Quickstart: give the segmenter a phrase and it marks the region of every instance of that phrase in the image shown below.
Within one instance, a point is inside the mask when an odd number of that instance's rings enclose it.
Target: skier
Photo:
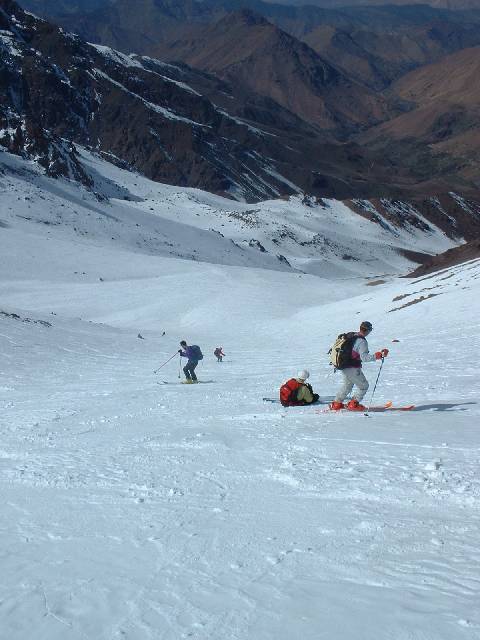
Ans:
[[[203,355],[200,349],[197,345],[191,345],[190,347],[184,339],[180,343],[181,348],[178,352],[181,357],[187,358],[187,364],[183,368],[184,373],[186,378],[185,383],[189,384],[198,382],[195,372],[195,368],[197,367],[199,360],[203,359]]]
[[[362,363],[369,362],[381,359],[388,355],[389,351],[386,347],[370,355],[366,336],[370,334],[373,329],[372,324],[367,321],[363,321],[358,332],[353,332],[346,334],[342,334],[337,338],[337,344],[343,336],[344,342],[340,349],[333,348],[333,351],[342,351],[342,364],[334,363],[336,367],[340,370],[343,379],[342,384],[336,395],[335,400],[331,403],[330,408],[334,410],[340,410],[345,408],[344,401],[355,385],[356,389],[353,398],[347,403],[346,409],[354,411],[363,411],[367,408],[360,403],[369,388],[369,384],[362,371]]]
[[[280,387],[280,401],[283,406],[302,406],[315,403],[319,400],[319,395],[313,392],[312,386],[308,383],[304,382],[309,378],[310,374],[306,369],[298,372],[297,376],[289,380]]]
[[[223,349],[222,347],[218,347],[214,350],[214,354],[217,358],[217,362],[222,362],[222,358],[226,355],[223,353]]]

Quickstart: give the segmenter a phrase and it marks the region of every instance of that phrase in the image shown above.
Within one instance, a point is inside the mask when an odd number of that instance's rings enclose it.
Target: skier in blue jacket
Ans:
[[[201,355],[200,349],[194,345],[190,347],[184,339],[180,343],[181,348],[178,352],[181,357],[187,358],[187,364],[183,368],[184,373],[186,378],[185,382],[189,384],[198,382],[195,372],[195,368],[197,367]]]

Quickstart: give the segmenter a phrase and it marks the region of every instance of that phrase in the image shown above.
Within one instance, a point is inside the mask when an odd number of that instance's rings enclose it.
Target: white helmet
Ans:
[[[302,380],[304,381],[308,379],[310,375],[309,371],[305,370],[300,370],[297,374],[297,379]]]

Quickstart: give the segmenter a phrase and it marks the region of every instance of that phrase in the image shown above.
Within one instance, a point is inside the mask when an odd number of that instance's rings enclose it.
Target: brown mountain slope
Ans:
[[[426,5],[437,8],[441,8],[453,10],[476,9],[480,8],[480,0],[388,0],[390,5]],[[308,5],[319,7],[332,8],[362,6],[373,6],[384,5],[387,0],[308,0]],[[281,4],[299,6],[307,4],[307,0],[265,0],[265,2],[278,2]]]
[[[327,130],[343,133],[374,124],[386,118],[390,108],[383,97],[353,81],[324,60],[311,48],[256,14],[246,10],[226,16],[213,25],[203,26],[192,30],[190,37],[182,38],[154,49],[154,54],[174,60],[181,60],[194,67],[214,74],[218,77],[247,90],[272,99],[304,120]]]
[[[418,67],[438,61],[446,55],[466,47],[480,45],[480,29],[473,25],[469,26],[452,23],[434,14],[430,20],[428,14],[416,23],[414,14],[409,22],[401,15],[394,29],[389,28],[388,24],[375,24],[375,14],[370,24],[353,24],[346,27],[339,27],[327,24],[320,24],[304,35],[303,40],[325,59],[351,77],[373,88],[383,89],[407,73]]]
[[[394,85],[394,90],[405,99],[414,101],[423,105],[440,101],[449,103],[456,101],[471,107],[477,105],[480,92],[479,74],[480,70],[480,47],[474,47],[453,54],[445,58],[440,62],[415,71],[409,74]]]
[[[292,36],[307,43],[327,62],[347,75],[371,88],[382,89],[405,73],[421,65],[436,61],[443,56],[466,47],[480,45],[480,14],[434,9],[426,5],[342,7],[336,10],[310,6],[295,7],[254,0],[117,0],[20,0],[26,8],[52,19],[69,31],[74,31],[88,41],[107,45],[125,52],[149,53],[158,43],[162,43],[162,53],[168,56],[167,44],[187,39],[189,30],[199,25],[213,24],[229,13],[249,8]]]
[[[342,169],[341,173],[330,163],[320,163],[316,154],[305,152],[313,139],[314,148],[319,148],[314,132],[303,123],[293,124],[290,112],[285,119],[280,109],[276,110],[276,120],[283,123],[283,132],[271,133],[252,126],[213,104],[190,86],[200,74],[149,59],[123,55],[108,48],[90,45],[54,26],[23,11],[11,0],[0,0],[0,148],[34,159],[52,176],[61,175],[81,180],[88,186],[92,182],[82,167],[75,149],[75,143],[91,148],[107,157],[158,181],[185,186],[193,186],[254,200],[277,196],[295,191],[290,182],[296,179],[295,169],[304,184],[313,185],[322,176],[322,185],[343,185],[346,165],[343,149],[333,149],[331,155]],[[198,81],[209,94],[217,91],[218,81],[202,74]],[[354,181],[360,166],[368,163],[361,158],[350,163]],[[289,127],[295,130],[296,140],[284,133]],[[232,95],[228,103],[236,103]]]
[[[362,137],[362,141],[376,145],[387,140],[415,140],[417,144],[426,145],[437,154],[443,154],[453,160],[463,177],[473,180],[479,185],[480,152],[480,47],[474,47],[456,53],[446,57],[439,62],[411,72],[393,85],[392,90],[402,99],[409,102],[412,107],[410,111],[374,128]]]

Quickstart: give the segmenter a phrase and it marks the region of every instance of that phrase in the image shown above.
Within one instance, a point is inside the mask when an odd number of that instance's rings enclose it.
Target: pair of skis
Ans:
[[[367,414],[371,412],[403,411],[409,411],[414,409],[415,405],[394,406],[393,402],[389,401],[383,405],[378,405],[372,406],[360,411],[351,411],[346,408],[338,410],[333,410],[329,406],[322,409],[317,409],[315,413],[338,413],[346,411],[350,413],[362,413]],[[324,405],[329,405],[331,401],[322,401],[322,400],[311,405],[302,405],[302,407]],[[280,404],[279,400],[273,398],[263,397],[264,402],[276,403]]]
[[[415,405],[394,406],[393,402],[389,401],[383,405],[378,405],[367,407],[363,410],[350,410],[346,407],[343,409],[338,410],[334,410],[329,407],[321,410],[318,410],[317,413],[341,413],[345,412],[352,413],[357,413],[367,415],[370,413],[377,412],[404,411],[409,411],[414,409]]]
[[[174,385],[182,385],[189,384],[184,380],[182,381],[167,381],[157,382],[157,384]],[[213,383],[216,381],[212,380],[198,380],[194,383],[189,383],[192,384],[206,384]]]

